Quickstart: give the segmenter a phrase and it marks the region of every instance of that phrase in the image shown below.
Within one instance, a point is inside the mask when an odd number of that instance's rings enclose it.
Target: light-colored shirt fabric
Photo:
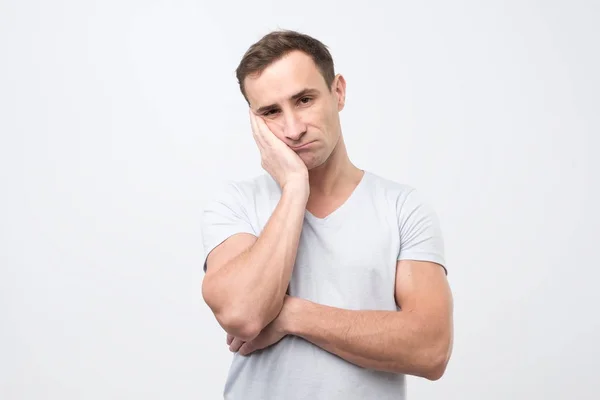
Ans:
[[[324,305],[354,310],[398,310],[394,293],[397,260],[409,259],[435,262],[446,268],[442,235],[437,215],[415,188],[385,179],[366,170],[359,184],[344,204],[325,218],[318,218],[306,210],[295,264],[288,293]],[[287,336],[274,345],[246,356],[234,354],[224,390],[224,398],[234,400],[299,399],[322,400],[406,399],[405,375],[366,369],[353,364],[299,337]],[[205,255],[233,234],[244,232],[259,236],[278,203],[281,193],[278,184],[267,174],[249,180],[229,183],[204,210],[202,231]]]

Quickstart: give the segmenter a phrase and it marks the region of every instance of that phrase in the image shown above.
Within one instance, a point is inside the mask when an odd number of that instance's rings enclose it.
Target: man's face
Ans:
[[[310,170],[323,164],[329,158],[337,143],[341,133],[339,114],[344,105],[345,95],[345,82],[341,76],[337,76],[330,92],[323,77],[311,58],[303,52],[294,51],[267,67],[258,77],[250,76],[244,80],[246,94],[252,109],[263,118],[271,131],[298,154]]]

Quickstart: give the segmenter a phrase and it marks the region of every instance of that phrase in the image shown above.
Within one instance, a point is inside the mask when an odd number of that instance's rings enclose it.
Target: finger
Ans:
[[[237,352],[240,348],[245,342],[237,338],[234,338],[229,348],[231,352]]]
[[[285,136],[283,135],[284,129],[284,122],[281,121],[281,119],[275,120],[271,120],[267,125],[267,121],[263,118],[262,120],[263,120],[268,131],[268,132],[272,134],[273,138],[278,139],[279,139],[278,134],[277,136],[276,132],[282,134],[279,136]],[[271,128],[275,127],[276,131]]]
[[[227,345],[231,345],[232,342],[234,338],[234,336],[230,334],[227,334]]]
[[[253,123],[255,124],[253,128],[261,142],[262,146],[272,145],[277,138],[273,131],[272,132],[265,120],[262,116],[257,114],[252,110],[251,110]],[[276,124],[274,120],[270,122]],[[278,130],[282,128],[278,126]]]
[[[263,118],[259,116],[256,116],[256,122],[258,129],[259,135],[260,137],[266,145],[272,145],[277,138],[274,133],[270,130]]]
[[[263,136],[258,126],[258,122],[257,121],[259,118],[251,108],[249,108],[249,113],[251,124],[253,135],[253,136],[259,147],[264,148],[266,144],[262,136]]]
[[[243,356],[245,356],[249,354],[254,351],[255,351],[255,349],[251,342],[246,342],[240,348],[238,353]]]

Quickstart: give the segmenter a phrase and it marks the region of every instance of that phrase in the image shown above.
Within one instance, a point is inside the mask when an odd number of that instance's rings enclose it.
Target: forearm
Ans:
[[[431,329],[432,324],[425,323],[423,317],[411,311],[378,311],[348,310],[321,305],[301,299],[288,298],[285,328],[287,333],[298,336],[352,363],[362,367],[376,370],[420,376],[429,379],[438,379],[444,371],[450,352],[450,329]]]
[[[303,223],[307,196],[303,188],[283,190],[279,202],[256,242],[247,250],[220,268],[212,278],[213,304],[219,304],[215,308],[218,320],[222,315],[223,325],[232,327],[230,333],[249,340],[258,333],[277,316],[281,309],[283,301],[292,273]]]

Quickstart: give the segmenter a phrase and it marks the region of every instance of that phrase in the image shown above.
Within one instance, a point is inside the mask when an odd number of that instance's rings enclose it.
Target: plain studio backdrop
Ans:
[[[338,71],[347,78],[347,105],[341,117],[350,156],[359,167],[419,188],[439,213],[445,238],[450,283],[455,297],[455,346],[446,375],[438,382],[409,377],[409,399],[598,399],[600,362],[599,213],[599,3],[568,1],[303,2],[99,1],[47,1],[1,0],[0,5],[0,396],[2,400],[39,399],[220,399],[231,358],[224,333],[201,298],[203,252],[200,226],[201,210],[217,188],[229,179],[244,179],[263,172],[233,71],[247,47],[272,29],[290,28],[314,35],[330,47]]]

